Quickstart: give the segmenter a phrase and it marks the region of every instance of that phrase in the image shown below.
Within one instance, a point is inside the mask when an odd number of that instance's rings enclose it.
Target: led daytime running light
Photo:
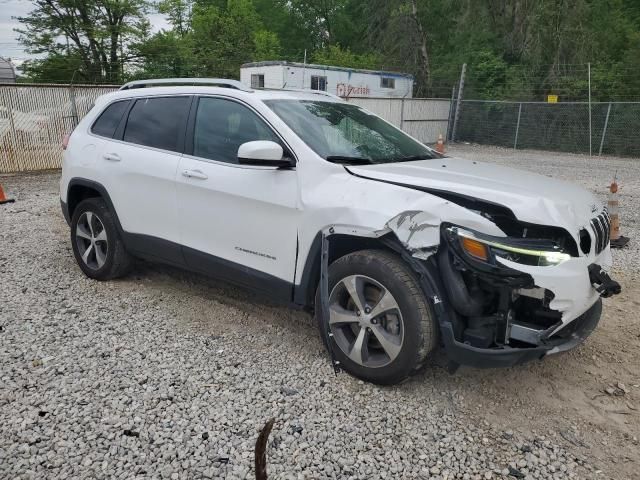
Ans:
[[[471,232],[454,227],[449,230],[461,237],[472,239],[482,243],[490,247],[494,247],[506,251],[514,253],[545,258],[549,263],[557,265],[566,261],[572,257],[568,254],[563,252],[539,250],[528,249],[504,244],[481,238],[479,238]]]

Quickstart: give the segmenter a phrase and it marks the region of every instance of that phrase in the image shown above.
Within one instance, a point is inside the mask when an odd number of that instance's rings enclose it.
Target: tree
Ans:
[[[266,30],[259,30],[254,33],[254,46],[253,61],[274,60],[279,58],[281,50],[280,42],[278,36],[273,32]]]
[[[321,47],[332,43],[334,39],[334,21],[344,8],[345,4],[345,0],[289,0],[288,5],[293,13],[305,26],[309,31],[313,32],[316,42],[316,47]]]
[[[191,14],[193,3],[191,0],[161,0],[158,4],[158,11],[166,16],[173,29],[179,36],[183,37],[190,31]]]
[[[208,75],[232,78],[238,78],[241,64],[253,60],[256,43],[255,36],[261,26],[257,15],[250,0],[228,0],[227,6],[223,9],[215,5],[207,6],[195,5],[193,10],[192,29],[192,43],[194,55],[200,72],[204,75]]]
[[[17,30],[20,34],[20,40],[28,49],[29,53],[42,54],[58,59],[64,56],[80,60],[76,78],[92,82],[119,82],[123,75],[123,63],[126,59],[125,50],[129,42],[141,38],[148,30],[148,23],[144,16],[148,6],[148,0],[34,0],[34,10],[27,16],[16,19],[23,25]]]
[[[538,9],[542,3],[538,0],[486,0],[486,8],[493,31],[500,32],[500,43],[502,44],[503,56],[516,62],[521,60],[523,55],[528,51],[535,37]]]
[[[31,59],[24,62],[19,68],[26,81],[33,82],[45,81],[51,83],[66,83],[73,79],[75,74],[83,68],[83,64],[79,57],[56,53],[52,53],[45,58],[41,59]]]
[[[129,75],[134,78],[170,78],[191,77],[197,75],[197,62],[190,46],[188,34],[183,36],[175,30],[159,32],[139,43],[131,45],[131,50],[135,55],[137,68]]]
[[[356,54],[349,49],[344,49],[339,45],[331,45],[326,48],[315,53],[313,57],[313,62],[319,64],[337,66],[350,68],[371,69],[377,68],[381,62],[381,58],[374,53]]]
[[[134,76],[156,77],[165,76],[210,76],[234,78],[238,77],[241,64],[246,62],[279,58],[281,49],[280,42],[277,34],[265,28],[251,0],[197,0],[192,2],[187,0],[163,0],[159,6],[167,16],[172,27],[170,31],[161,31],[140,42],[133,45],[132,49],[136,54],[140,68]]]
[[[287,0],[253,0],[254,7],[265,29],[271,32],[278,37],[280,45],[280,57],[287,60],[295,61],[299,61],[303,60],[305,49],[310,53],[315,50],[316,40],[315,33],[308,29],[305,25],[299,18]]]
[[[363,16],[370,19],[369,27],[366,33],[371,49],[375,44],[377,49],[387,61],[386,69],[407,71],[414,74],[417,79],[417,93],[421,95],[428,95],[431,82],[429,27],[423,18],[423,8],[419,8],[417,0],[400,0],[396,2],[388,2],[384,0],[372,0],[368,5],[364,7]],[[419,7],[424,7],[426,2],[422,1]]]
[[[564,98],[585,99],[587,62],[592,64],[592,97],[604,100],[617,97],[632,101],[640,96],[640,2],[636,0],[76,0],[33,0],[33,16],[18,19],[22,22],[21,39],[32,53],[46,54],[44,58],[27,62],[22,69],[35,80],[78,81],[121,81],[122,77],[210,75],[236,77],[243,62],[278,59],[302,61],[305,55],[314,62],[354,68],[372,68],[412,73],[415,78],[415,96],[450,96],[452,86],[457,82],[462,63],[467,63],[467,94],[483,98],[540,99],[552,91]],[[170,22],[169,30],[151,34],[144,15],[153,4]]]

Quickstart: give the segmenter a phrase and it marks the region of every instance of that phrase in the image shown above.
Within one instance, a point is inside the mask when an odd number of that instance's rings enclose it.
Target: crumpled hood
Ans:
[[[362,166],[348,166],[348,170],[357,175],[377,180],[459,194],[499,204],[509,208],[519,220],[536,224],[562,226],[574,235],[602,210],[602,204],[593,194],[583,188],[573,184],[537,174],[502,166],[457,158],[440,159]]]

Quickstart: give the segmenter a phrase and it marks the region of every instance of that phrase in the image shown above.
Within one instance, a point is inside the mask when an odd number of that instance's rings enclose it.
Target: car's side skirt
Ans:
[[[278,303],[291,304],[294,285],[290,282],[234,262],[166,240],[146,235],[122,232],[123,241],[128,251],[135,256],[152,261],[165,263],[216,278],[253,291]]]

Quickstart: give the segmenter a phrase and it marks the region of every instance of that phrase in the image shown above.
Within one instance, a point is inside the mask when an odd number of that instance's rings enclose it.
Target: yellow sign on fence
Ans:
[[[547,97],[547,103],[558,103],[558,95],[554,95],[550,94]]]

